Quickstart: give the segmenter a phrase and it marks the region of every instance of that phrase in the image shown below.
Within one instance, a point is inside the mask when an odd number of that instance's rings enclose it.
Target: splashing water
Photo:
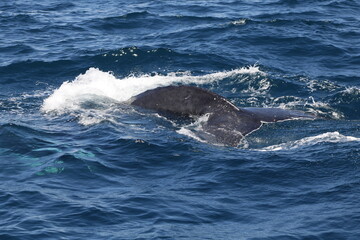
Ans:
[[[104,72],[96,68],[91,68],[84,73],[80,75],[72,82],[65,82],[46,99],[41,108],[42,112],[47,113],[54,112],[58,114],[62,114],[79,110],[82,108],[82,103],[91,100],[106,100],[114,102],[124,102],[137,95],[147,90],[162,86],[167,86],[173,84],[202,84],[214,82],[228,77],[243,74],[257,74],[266,75],[256,66],[252,66],[245,68],[241,68],[230,71],[218,72],[201,76],[192,76],[188,73],[170,73],[167,75],[150,75],[132,76],[121,79],[116,78],[111,72]]]

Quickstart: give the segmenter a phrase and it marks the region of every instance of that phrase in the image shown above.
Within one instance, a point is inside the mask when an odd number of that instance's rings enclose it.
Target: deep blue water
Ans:
[[[0,239],[294,239],[360,239],[360,13],[360,2],[356,0],[285,0],[239,1],[216,0],[202,1],[116,1],[4,0],[0,5]],[[278,107],[303,111],[319,116],[315,121],[291,121],[265,125],[259,130],[247,136],[238,147],[216,146],[199,141],[191,135],[197,124],[166,119],[156,114],[131,107],[127,102],[131,97],[148,89],[174,84],[190,84],[214,91],[241,107]]]

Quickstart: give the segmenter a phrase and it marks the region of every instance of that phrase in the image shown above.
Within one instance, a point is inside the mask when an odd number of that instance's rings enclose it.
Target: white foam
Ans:
[[[238,20],[232,21],[231,24],[234,25],[245,25],[247,21],[246,19],[240,19]]]
[[[319,143],[336,143],[347,142],[356,141],[360,142],[360,138],[353,137],[351,136],[347,136],[343,135],[336,131],[337,132],[329,132],[314,136],[308,137],[295,141],[267,147],[258,150],[261,151],[272,151],[291,150],[296,149],[304,147],[311,146],[315,145]]]
[[[348,87],[343,91],[341,91],[348,94],[359,95],[360,95],[360,89],[359,87],[351,86],[353,87]]]
[[[308,80],[304,78],[301,78],[301,80],[305,82],[310,91],[310,92],[323,91],[328,91],[332,92],[337,90],[341,88],[341,86],[337,85],[334,83],[330,81],[326,80],[318,81],[320,80]]]
[[[273,101],[275,106],[276,107],[284,109],[295,109],[298,107],[306,107],[308,113],[311,113],[316,116],[325,116],[330,117],[334,119],[340,119],[344,117],[344,115],[340,112],[335,109],[336,108],[331,107],[329,103],[327,103],[319,101],[315,101],[315,100],[311,95],[308,99],[304,99],[299,97],[290,97],[293,99],[290,101],[287,100],[288,96],[280,96],[282,97],[275,98]],[[271,105],[270,105],[263,105],[263,107],[275,107]],[[284,98],[286,102],[284,104]]]
[[[194,132],[189,129],[185,128],[187,127],[182,127],[182,128],[176,131],[178,133],[182,135],[184,135],[188,137],[192,138],[200,142],[206,143],[206,141],[198,137]]]
[[[83,102],[93,99],[96,101],[100,99],[107,99],[116,102],[123,102],[147,90],[162,86],[181,83],[182,84],[202,84],[209,83],[230,77],[242,74],[257,74],[266,75],[256,66],[245,67],[229,71],[218,72],[200,76],[192,76],[189,72],[181,73],[170,73],[166,75],[150,75],[146,74],[138,76],[131,76],[121,79],[116,78],[111,72],[104,72],[96,68],[90,68],[83,74],[81,74],[72,81],[66,81],[45,100],[41,108],[44,113],[54,112],[60,114],[81,110]]]
[[[195,122],[190,124],[186,126],[181,127],[180,129],[176,131],[178,133],[187,136],[196,140],[202,142],[206,143],[207,141],[204,139],[201,138],[196,134],[200,131],[202,131],[202,124],[208,121],[208,120],[210,116],[209,114],[205,114],[197,119]]]

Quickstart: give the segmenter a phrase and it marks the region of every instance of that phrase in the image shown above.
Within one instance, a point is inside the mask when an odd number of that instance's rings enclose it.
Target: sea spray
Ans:
[[[214,82],[229,77],[246,74],[257,74],[266,75],[260,70],[258,66],[250,66],[229,71],[217,72],[201,76],[192,76],[189,72],[181,73],[170,73],[166,75],[161,75],[157,74],[153,75],[147,74],[136,76],[129,76],[122,79],[116,78],[112,72],[104,72],[96,68],[90,68],[83,74],[81,74],[72,81],[66,81],[47,98],[45,99],[41,109],[42,112],[47,113],[54,112],[58,114],[80,110],[83,102],[93,99],[98,100],[101,98],[111,100],[115,102],[124,102],[141,93],[147,90],[162,86],[166,86],[174,84],[195,84],[199,85]]]

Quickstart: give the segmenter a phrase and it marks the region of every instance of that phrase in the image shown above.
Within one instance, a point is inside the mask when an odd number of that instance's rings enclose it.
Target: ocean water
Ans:
[[[249,1],[218,0],[176,1],[129,1],[5,0],[0,3],[0,239],[272,239],[360,239],[360,7],[359,0],[279,0]],[[276,107],[303,111],[317,116],[317,120],[291,121],[264,125],[261,129],[247,136],[238,147],[219,146],[200,141],[191,133],[197,122],[169,120],[155,113],[130,106],[128,100],[141,92],[161,86],[184,84],[201,87],[222,95],[239,107]]]

